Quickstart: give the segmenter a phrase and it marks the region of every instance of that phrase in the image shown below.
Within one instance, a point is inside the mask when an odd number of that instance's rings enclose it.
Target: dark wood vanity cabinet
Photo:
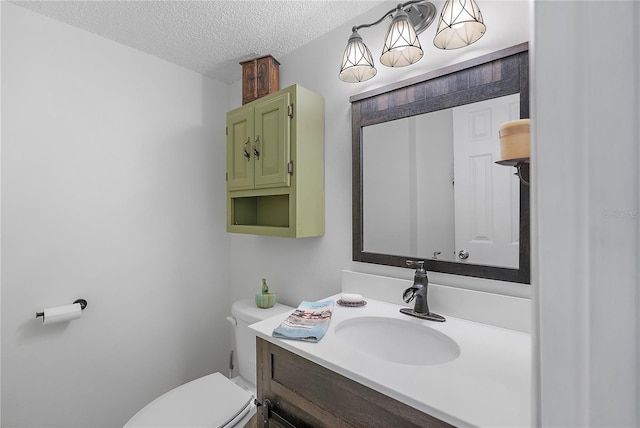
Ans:
[[[308,427],[319,428],[360,427],[365,428],[414,427],[418,428],[447,427],[451,425],[347,378],[260,338],[257,338],[256,348],[257,356],[257,401],[263,405],[258,406],[257,427],[303,428]]]

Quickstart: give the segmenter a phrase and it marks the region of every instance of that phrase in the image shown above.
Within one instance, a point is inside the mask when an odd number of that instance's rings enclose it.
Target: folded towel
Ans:
[[[334,300],[323,300],[325,301],[311,302],[303,301],[294,312],[273,331],[272,336],[278,338],[316,342],[322,339],[328,328],[334,306]]]

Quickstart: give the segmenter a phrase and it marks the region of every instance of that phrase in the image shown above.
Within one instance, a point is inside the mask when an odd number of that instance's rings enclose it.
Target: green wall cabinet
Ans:
[[[240,107],[227,113],[227,232],[272,236],[297,237],[319,236],[324,234],[324,102],[323,97],[297,85],[293,85]]]

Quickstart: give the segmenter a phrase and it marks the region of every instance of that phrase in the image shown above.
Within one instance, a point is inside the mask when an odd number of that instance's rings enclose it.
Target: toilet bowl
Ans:
[[[279,303],[268,309],[257,308],[252,300],[240,300],[232,304],[232,317],[227,318],[233,323],[239,375],[230,379],[220,373],[213,373],[179,386],[152,401],[139,411],[125,424],[123,428],[212,428],[243,427],[255,413],[254,399],[256,378],[255,334],[247,327],[253,323],[294,309]]]

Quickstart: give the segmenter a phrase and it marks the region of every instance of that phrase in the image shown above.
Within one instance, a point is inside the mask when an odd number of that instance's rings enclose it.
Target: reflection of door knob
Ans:
[[[469,258],[469,252],[465,250],[461,250],[458,252],[458,256],[461,260],[465,260]]]

